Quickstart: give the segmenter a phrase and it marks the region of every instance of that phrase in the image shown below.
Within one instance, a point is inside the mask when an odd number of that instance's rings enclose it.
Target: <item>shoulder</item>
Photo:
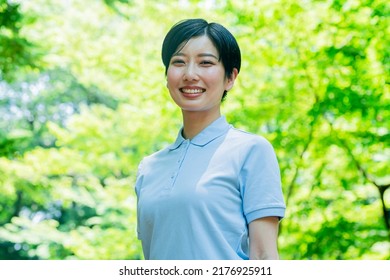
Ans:
[[[149,167],[165,158],[167,156],[169,149],[172,146],[170,145],[168,146],[143,157],[143,158],[140,162],[138,168],[139,172],[144,171]]]
[[[233,126],[228,135],[229,139],[229,140],[240,145],[240,146],[244,146],[251,149],[262,149],[269,150],[269,149],[273,150],[273,147],[269,140],[262,136],[249,132],[234,127]]]

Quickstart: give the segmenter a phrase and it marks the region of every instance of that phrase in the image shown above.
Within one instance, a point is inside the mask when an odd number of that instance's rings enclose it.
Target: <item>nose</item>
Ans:
[[[183,80],[188,81],[192,81],[197,80],[199,79],[196,67],[193,63],[191,63],[186,66],[184,71]]]

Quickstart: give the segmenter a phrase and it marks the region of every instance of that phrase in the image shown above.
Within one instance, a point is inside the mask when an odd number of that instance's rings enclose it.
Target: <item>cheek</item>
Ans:
[[[167,82],[166,84],[167,88],[169,91],[171,95],[175,92],[175,90],[178,86],[177,78],[171,73],[168,72],[167,75],[167,79],[166,77]]]
[[[225,73],[223,69],[224,68],[218,67],[209,67],[211,68],[206,68],[203,73],[204,78],[215,80],[221,80],[221,81],[225,79]]]
[[[177,83],[178,79],[179,79],[179,75],[178,71],[174,71],[173,69],[169,68],[167,72],[167,84],[168,88],[169,86],[174,84]]]

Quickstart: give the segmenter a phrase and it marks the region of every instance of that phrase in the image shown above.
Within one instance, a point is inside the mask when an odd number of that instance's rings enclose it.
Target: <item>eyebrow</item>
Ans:
[[[219,61],[219,58],[214,55],[210,53],[201,53],[196,56],[198,57],[212,57]],[[177,56],[187,56],[183,53],[179,52],[180,53],[174,53],[172,56],[172,57]]]

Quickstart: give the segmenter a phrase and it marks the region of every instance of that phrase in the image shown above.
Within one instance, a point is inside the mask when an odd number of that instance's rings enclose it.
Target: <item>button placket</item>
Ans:
[[[187,153],[189,145],[189,140],[185,140],[180,149],[181,151],[180,155],[177,160],[175,166],[174,171],[172,172],[170,177],[171,181],[170,187],[171,189],[173,188],[177,177],[179,173],[183,162]]]

